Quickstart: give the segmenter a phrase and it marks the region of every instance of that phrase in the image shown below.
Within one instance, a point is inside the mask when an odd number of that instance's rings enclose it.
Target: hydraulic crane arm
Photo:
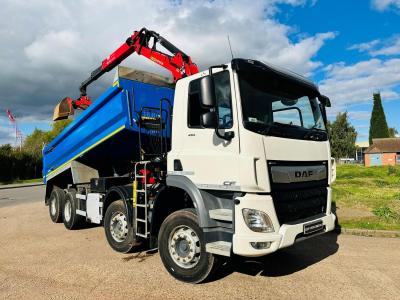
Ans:
[[[157,33],[153,31],[144,28],[135,32],[117,49],[106,58],[99,67],[95,69],[87,79],[80,84],[80,97],[75,100],[68,97],[63,99],[56,107],[53,118],[54,121],[67,118],[72,114],[74,109],[85,109],[92,103],[86,92],[87,86],[99,78],[104,74],[110,71],[134,52],[149,59],[170,71],[175,82],[180,79],[187,76],[198,73],[198,67],[194,64],[189,56],[168,41]],[[157,43],[164,47],[170,54],[164,53],[156,49]],[[150,48],[151,39],[153,44]]]

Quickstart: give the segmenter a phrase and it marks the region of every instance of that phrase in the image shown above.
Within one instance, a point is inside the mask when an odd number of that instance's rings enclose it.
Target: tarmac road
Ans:
[[[43,201],[45,192],[45,185],[37,185],[33,184],[31,185],[26,185],[24,188],[24,185],[14,185],[0,186],[0,208],[7,206],[12,206],[26,203]],[[5,187],[10,187],[8,189]]]
[[[142,299],[259,299],[280,298],[287,299],[322,298],[345,299],[399,299],[400,291],[400,239],[361,237],[331,233],[301,242],[294,246],[257,260],[249,260],[238,258],[231,264],[224,266],[213,281],[198,285],[185,284],[175,280],[165,271],[158,254],[147,254],[143,252],[123,255],[112,251],[107,244],[102,227],[91,227],[75,231],[67,231],[62,224],[53,224],[48,215],[48,209],[43,202],[44,186],[7,190],[0,190],[0,299],[7,299]]]

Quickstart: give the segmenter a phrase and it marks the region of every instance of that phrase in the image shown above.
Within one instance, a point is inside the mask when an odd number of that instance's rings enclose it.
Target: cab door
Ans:
[[[215,89],[216,101],[219,113],[218,117],[219,127],[219,132],[223,135],[227,131],[232,131],[234,135],[232,139],[228,141],[217,136],[215,129],[204,128],[201,123],[201,115],[208,110],[201,103],[200,82],[201,78],[193,80],[189,85],[188,91],[187,120],[183,133],[184,141],[179,155],[185,175],[191,179],[199,188],[208,189],[224,189],[237,190],[237,186],[239,178],[239,162],[238,158],[239,150],[239,136],[235,100],[233,96],[234,92],[232,88],[232,76],[230,71],[225,70],[213,74]]]

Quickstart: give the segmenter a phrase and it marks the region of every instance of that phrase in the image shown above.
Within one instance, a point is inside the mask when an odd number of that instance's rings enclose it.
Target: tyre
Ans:
[[[84,221],[84,220],[83,216],[79,215],[76,213],[77,203],[76,194],[76,190],[72,189],[69,189],[65,196],[64,204],[63,209],[63,221],[64,225],[68,230],[72,230],[78,228]]]
[[[51,220],[55,223],[60,223],[62,220],[62,210],[65,197],[65,193],[64,191],[60,189],[55,187],[52,191],[49,200],[49,213]]]
[[[170,274],[179,280],[190,283],[199,283],[210,277],[217,268],[218,264],[218,258],[212,254],[205,251],[205,242],[201,228],[199,227],[197,215],[193,209],[185,209],[174,212],[165,219],[161,226],[158,238],[159,244],[158,244],[160,256],[165,267]]]
[[[129,221],[128,214],[125,207],[123,200],[118,200],[111,203],[107,209],[104,219],[104,228],[106,237],[109,244],[113,250],[123,253],[127,253],[131,251],[136,242],[134,230]]]

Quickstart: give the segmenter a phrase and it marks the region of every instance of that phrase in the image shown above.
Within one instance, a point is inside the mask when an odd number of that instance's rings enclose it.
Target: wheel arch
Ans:
[[[166,218],[171,214],[176,211],[187,208],[195,208],[193,201],[186,191],[182,189],[177,187],[167,186],[163,186],[158,192],[153,204],[151,221],[150,222],[150,227],[151,243],[155,245],[161,225]]]
[[[196,210],[199,221],[199,227],[207,227],[209,224],[209,217],[200,191],[194,183],[190,179],[185,176],[179,175],[169,175],[166,180],[169,187],[174,187],[185,191],[192,201],[193,205]]]
[[[46,181],[45,200],[45,204],[48,205],[48,201],[49,201],[52,190],[56,187],[57,188],[64,190],[68,188],[68,185],[73,184],[72,175],[71,169],[69,168],[62,172],[49,178],[48,177]]]
[[[103,211],[102,213],[103,219],[107,210],[107,209],[111,203],[118,200],[122,200],[124,204],[126,210],[128,214],[128,218],[131,225],[133,225],[132,221],[133,219],[133,206],[131,202],[132,202],[132,190],[133,190],[131,186],[114,186],[109,189],[105,195],[103,203]]]

